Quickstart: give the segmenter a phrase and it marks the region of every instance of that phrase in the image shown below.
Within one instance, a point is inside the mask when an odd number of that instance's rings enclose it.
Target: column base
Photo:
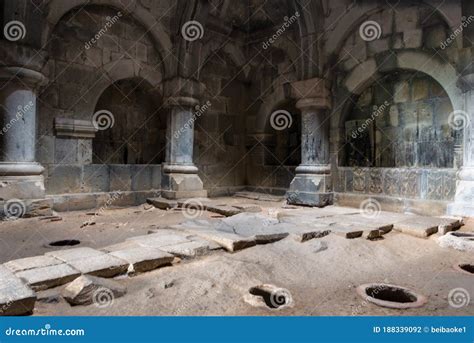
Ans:
[[[164,172],[162,176],[162,189],[161,193],[164,198],[171,199],[178,199],[200,197],[207,197],[207,191],[203,189],[203,182],[197,174],[197,168],[194,166],[168,166],[163,167]]]
[[[333,204],[333,194],[330,186],[331,184],[330,175],[297,174],[292,181],[286,195],[287,201],[289,204],[309,206],[318,207],[322,207]]]
[[[43,199],[45,195],[44,179],[42,175],[44,169],[39,163],[11,163],[2,162],[0,165],[0,200],[21,199]]]

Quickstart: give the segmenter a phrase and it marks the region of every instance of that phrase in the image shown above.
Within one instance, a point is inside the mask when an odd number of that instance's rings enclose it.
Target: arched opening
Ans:
[[[280,166],[297,167],[301,162],[301,116],[298,109],[295,106],[295,101],[290,101],[274,108],[267,124],[266,132],[271,135],[271,139],[267,142],[264,158],[264,164],[272,166]]]
[[[159,164],[163,162],[165,157],[166,133],[166,114],[162,106],[161,95],[143,79],[133,78],[118,81],[109,86],[100,96],[95,109],[95,114],[99,114],[95,119],[98,123],[99,129],[93,141],[93,163],[100,164]],[[111,117],[113,123],[101,127],[100,122],[100,111],[107,111],[105,115]]]
[[[363,91],[349,110],[344,122],[344,156],[342,160],[343,166],[354,167],[380,167],[384,168],[407,167],[453,168],[455,164],[455,147],[462,144],[462,131],[457,129],[450,120],[450,115],[453,111],[453,106],[448,95],[441,85],[432,78],[424,73],[402,70],[398,70],[383,75],[370,86]]]

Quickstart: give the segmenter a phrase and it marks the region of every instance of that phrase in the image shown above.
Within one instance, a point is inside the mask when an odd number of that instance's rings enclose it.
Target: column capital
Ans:
[[[13,82],[17,80],[20,80],[29,87],[34,88],[44,85],[48,83],[48,79],[40,72],[30,69],[23,67],[11,66],[6,67],[0,67],[0,83],[9,82]]]
[[[164,102],[164,106],[167,107],[179,106],[180,107],[196,107],[200,103],[198,99],[192,97],[180,96],[175,96],[171,97],[167,97]]]
[[[321,78],[313,78],[304,80],[296,81],[291,84],[291,91],[292,97],[298,100],[296,105],[298,109],[311,108],[327,109],[331,108],[331,99],[329,87],[329,81],[325,79]]]
[[[186,97],[195,98],[199,99],[203,92],[204,88],[203,84],[196,80],[187,78],[176,77],[169,79],[163,81],[164,98]]]

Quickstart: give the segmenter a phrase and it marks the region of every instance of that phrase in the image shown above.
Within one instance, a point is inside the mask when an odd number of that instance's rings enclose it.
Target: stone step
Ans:
[[[17,316],[30,314],[33,312],[36,300],[36,294],[21,279],[16,276],[7,268],[0,264],[0,316]]]
[[[17,276],[26,281],[31,288],[35,290],[43,290],[54,287],[62,285],[68,283],[72,281],[81,275],[81,272],[72,267],[65,263],[60,264],[26,270],[16,273],[16,277]]]
[[[83,274],[88,274],[103,277],[113,277],[126,272],[128,268],[128,263],[118,258],[109,255],[104,252],[90,248],[84,247],[82,248],[78,248],[55,251],[46,253],[47,256],[52,256],[65,262],[82,273]]]
[[[129,264],[128,271],[130,273],[139,273],[148,271],[153,270],[165,265],[169,264],[174,260],[174,256],[162,250],[144,247],[140,247],[138,248],[134,248],[114,251],[110,253],[110,255],[118,258],[125,261]]]
[[[459,219],[451,218],[430,217],[418,216],[412,216],[411,218],[407,219],[394,223],[394,230],[417,237],[425,238],[431,235],[440,231],[445,233],[451,231],[456,230],[461,227],[462,223]]]

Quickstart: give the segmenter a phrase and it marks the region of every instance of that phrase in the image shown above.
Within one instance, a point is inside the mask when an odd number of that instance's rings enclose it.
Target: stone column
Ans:
[[[301,110],[301,114],[302,118],[301,123],[301,163],[296,169],[296,175],[290,185],[287,195],[287,199],[289,203],[303,205],[320,207],[332,204],[333,200],[330,171],[329,158],[329,126],[328,109],[330,108],[329,93],[325,81],[321,79],[317,78],[293,83],[293,94],[298,99],[296,107]]]
[[[37,109],[36,104],[36,88],[46,82],[46,78],[39,72],[21,67],[2,67],[0,71],[0,110],[1,114],[0,141],[0,200],[7,201],[11,199],[43,199],[45,194],[44,181],[42,174],[44,169],[39,163],[35,162]]]
[[[465,103],[464,114],[462,114],[464,122],[463,139],[463,165],[458,174],[457,180],[456,191],[454,202],[448,205],[448,214],[474,217],[474,73],[462,76],[462,81],[471,89],[464,94],[465,98]]]
[[[169,109],[167,123],[167,135],[166,162],[163,167],[162,188],[162,196],[169,199],[173,199],[197,197],[207,197],[207,191],[203,189],[203,184],[198,174],[198,169],[193,163],[194,123],[197,118],[200,114],[196,108],[200,102],[193,95],[188,87],[196,87],[190,80],[191,86],[187,85],[185,80],[179,79],[171,81],[170,89],[175,91],[179,96],[174,95],[170,96],[166,99],[166,105]],[[183,86],[188,92],[183,91]]]

